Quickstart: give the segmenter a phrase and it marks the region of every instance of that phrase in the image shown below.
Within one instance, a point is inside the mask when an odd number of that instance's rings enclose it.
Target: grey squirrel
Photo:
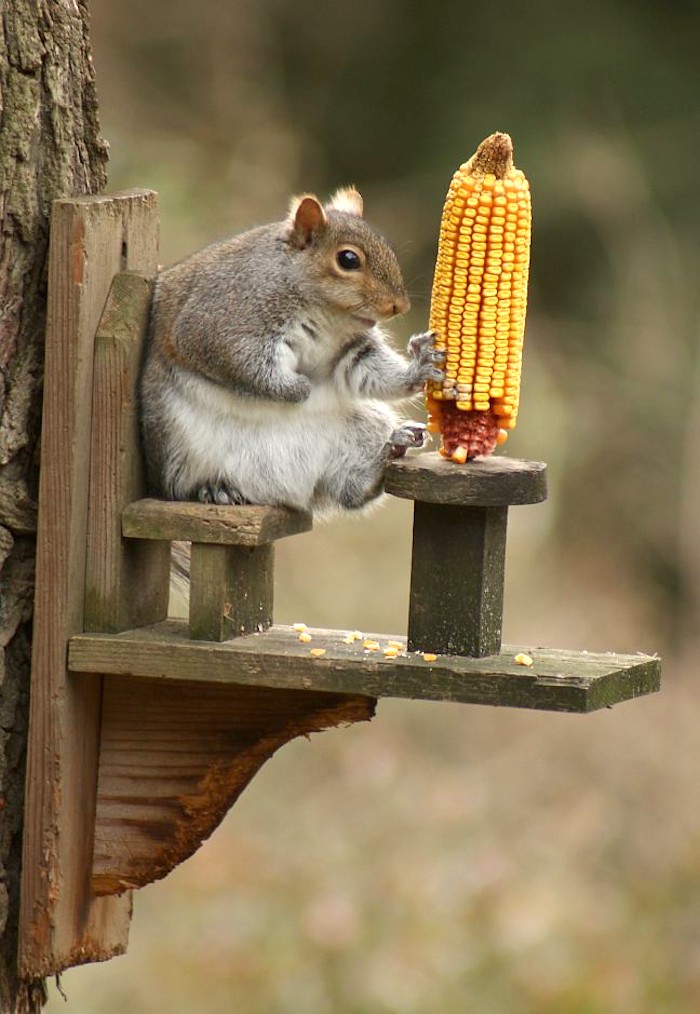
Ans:
[[[434,350],[432,332],[411,337],[406,358],[390,347],[380,323],[409,309],[409,301],[396,256],[384,239],[364,222],[362,196],[351,186],[338,191],[325,206],[312,194],[294,198],[286,220],[256,228],[205,248],[159,273],[155,284],[150,330],[140,381],[141,423],[148,478],[153,492],[168,499],[193,499],[216,504],[270,504],[308,510],[359,509],[382,492],[386,461],[426,442],[426,429],[420,422],[400,422],[388,403],[403,400],[420,391],[427,379],[442,379],[443,354]]]

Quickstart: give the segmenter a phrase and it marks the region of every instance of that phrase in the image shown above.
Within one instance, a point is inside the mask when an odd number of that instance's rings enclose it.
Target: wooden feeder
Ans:
[[[659,689],[660,665],[658,658],[500,646],[507,507],[545,500],[545,465],[499,457],[460,467],[427,453],[390,464],[386,477],[389,493],[416,501],[407,650],[392,658],[366,651],[343,631],[313,631],[313,646],[326,652],[314,659],[290,627],[273,626],[272,576],[275,541],[311,529],[310,515],[273,507],[222,507],[145,499],[135,406],[135,387],[157,262],[158,219],[155,193],[134,191],[114,196],[56,201],[51,236],[37,569],[20,936],[20,971],[26,979],[42,978],[76,964],[108,958],[126,950],[132,890],[166,875],[206,839],[266,759],[293,737],[373,717],[377,697],[398,697],[586,713]],[[167,619],[171,541],[192,542],[190,622]],[[532,667],[514,662],[521,650],[532,656]],[[421,651],[438,656],[427,663]]]

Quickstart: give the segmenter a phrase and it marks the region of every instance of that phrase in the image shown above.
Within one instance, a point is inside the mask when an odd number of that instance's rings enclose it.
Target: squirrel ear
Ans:
[[[327,219],[323,207],[315,195],[307,194],[293,199],[290,208],[289,220],[290,228],[290,239],[297,246],[302,249],[309,245],[315,235],[322,231],[327,226]]]
[[[363,198],[357,189],[352,184],[351,186],[339,189],[332,197],[327,206],[329,210],[333,209],[344,213],[362,217],[363,213]]]

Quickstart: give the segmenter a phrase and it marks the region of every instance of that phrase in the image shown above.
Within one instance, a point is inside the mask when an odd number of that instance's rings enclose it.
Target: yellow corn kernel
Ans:
[[[529,268],[531,209],[529,185],[523,173],[513,166],[512,142],[508,134],[496,133],[485,139],[472,157],[457,170],[451,182],[442,214],[429,324],[436,333],[436,347],[446,351],[445,382],[429,381],[426,394],[435,401],[431,427],[440,426],[440,402],[451,401],[461,410],[493,411],[504,430],[513,428],[517,416]],[[470,385],[469,394],[455,388],[455,379],[462,385]],[[461,447],[450,456],[461,457]]]
[[[514,660],[515,663],[526,667],[531,667],[534,663],[532,658],[530,655],[523,653],[519,653],[515,655]]]

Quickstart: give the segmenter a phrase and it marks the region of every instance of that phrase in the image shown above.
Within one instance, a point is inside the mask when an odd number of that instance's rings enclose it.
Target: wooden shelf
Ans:
[[[421,654],[405,651],[405,639],[392,635],[366,634],[384,648],[389,640],[403,643],[404,649],[397,658],[387,658],[380,652],[363,649],[361,640],[346,645],[347,631],[310,629],[313,640],[303,645],[292,627],[276,625],[266,631],[222,642],[192,642],[186,623],[172,620],[111,635],[90,633],[71,637],[67,664],[72,671],[136,677],[166,681],[179,680],[384,697],[403,698],[586,713],[660,689],[660,660],[654,656],[585,653],[545,648],[505,646],[498,655],[479,658],[442,655],[432,662],[425,662]],[[533,658],[532,668],[514,662],[520,652]],[[310,656],[310,648],[326,649],[323,657]]]

